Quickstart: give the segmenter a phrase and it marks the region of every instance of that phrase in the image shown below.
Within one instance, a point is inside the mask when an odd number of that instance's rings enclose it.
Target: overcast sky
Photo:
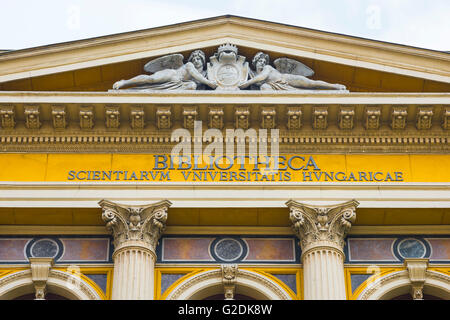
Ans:
[[[141,0],[5,0],[1,2],[0,19],[0,49],[19,49],[100,36],[166,25],[228,14],[276,22],[390,42],[443,51],[450,51],[450,0],[298,0],[294,1],[282,0],[228,0],[218,1],[192,0],[188,1],[178,0],[165,1]]]

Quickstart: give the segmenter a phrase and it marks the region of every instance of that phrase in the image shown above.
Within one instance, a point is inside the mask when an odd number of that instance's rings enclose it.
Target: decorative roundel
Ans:
[[[410,258],[423,258],[426,256],[427,252],[427,247],[425,243],[421,240],[414,238],[407,238],[399,241],[397,245],[397,250],[400,257],[405,259]]]
[[[217,260],[225,262],[231,262],[236,261],[242,258],[245,254],[247,250],[245,244],[242,240],[234,238],[221,238],[214,240],[211,246],[212,250],[213,257]]]
[[[26,251],[28,257],[44,257],[55,258],[55,260],[61,256],[62,252],[62,245],[59,240],[46,238],[38,238],[32,240],[28,245]]]

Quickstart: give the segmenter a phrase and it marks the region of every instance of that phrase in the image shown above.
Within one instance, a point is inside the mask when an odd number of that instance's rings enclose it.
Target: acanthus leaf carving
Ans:
[[[286,203],[290,210],[290,218],[293,230],[300,240],[300,244],[303,252],[305,252],[311,248],[322,245],[332,246],[341,251],[343,250],[345,237],[350,229],[356,218],[356,208],[359,204],[355,199],[338,205],[325,207],[310,206],[291,200]]]
[[[118,204],[107,200],[103,200],[98,203],[102,208],[102,218],[106,224],[106,228],[111,232],[114,237],[114,245],[116,250],[121,247],[125,246],[129,243],[141,242],[151,250],[154,251],[158,243],[159,239],[164,231],[168,215],[168,209],[171,205],[170,201],[165,200],[154,204],[142,206],[130,206]]]

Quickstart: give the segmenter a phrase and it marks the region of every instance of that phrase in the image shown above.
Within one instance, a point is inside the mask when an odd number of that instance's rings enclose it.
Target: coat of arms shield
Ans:
[[[217,52],[214,56],[210,57],[210,62],[207,66],[207,73],[208,79],[217,83],[217,87],[216,90],[240,90],[238,85],[247,80],[249,68],[248,62],[244,62],[246,58],[237,54],[238,50],[237,47],[231,44],[224,44],[218,48]]]

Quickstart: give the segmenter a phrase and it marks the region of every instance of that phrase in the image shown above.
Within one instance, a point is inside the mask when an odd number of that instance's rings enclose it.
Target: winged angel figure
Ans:
[[[218,84],[206,78],[206,72],[204,69],[206,62],[205,52],[198,50],[192,52],[186,64],[183,63],[184,58],[182,54],[172,54],[155,59],[147,63],[144,67],[145,72],[152,73],[151,75],[140,75],[128,80],[122,80],[115,82],[112,89],[116,90],[128,88],[132,90],[196,90],[199,86],[204,85],[208,86],[214,89]]]
[[[239,88],[243,89],[253,85],[258,86],[260,90],[288,90],[311,89],[347,90],[345,86],[340,84],[332,84],[322,81],[318,81],[306,78],[313,75],[314,71],[305,65],[295,60],[287,58],[279,58],[274,61],[276,69],[269,65],[269,55],[259,51],[254,57],[252,63],[252,64],[256,71],[251,74],[251,79],[241,84]]]

